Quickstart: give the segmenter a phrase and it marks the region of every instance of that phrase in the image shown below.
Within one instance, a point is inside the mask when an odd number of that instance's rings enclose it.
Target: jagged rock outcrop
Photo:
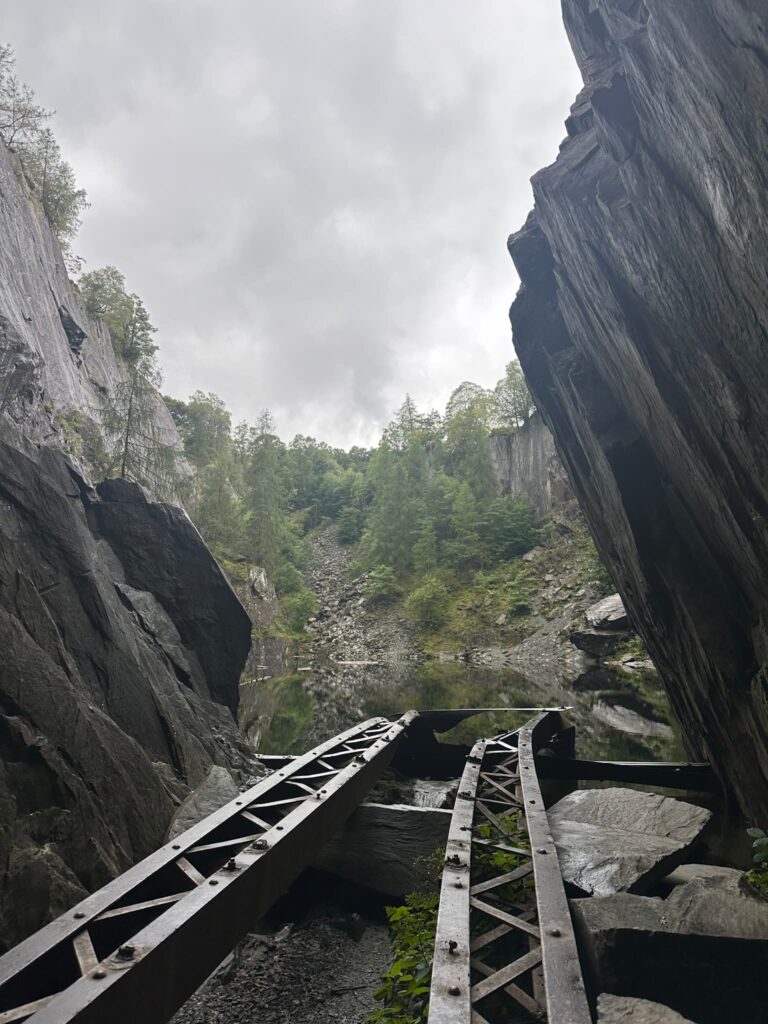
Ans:
[[[104,398],[126,377],[103,328],[89,320],[68,278],[59,247],[9,152],[0,144],[0,651],[0,946],[7,947],[160,844],[176,806],[214,765],[250,775],[250,757],[235,726],[239,676],[250,646],[250,620],[184,511],[156,501],[130,481],[108,481],[94,488],[85,469],[63,451],[68,415],[98,433]],[[158,395],[155,427],[170,445],[180,445],[171,417]]]
[[[768,439],[763,414],[768,378],[768,123],[759,113],[768,103],[768,20],[763,2],[745,0],[563,0],[565,23],[586,84],[567,121],[568,137],[555,164],[534,177],[535,210],[509,245],[523,284],[512,311],[515,346],[537,405],[553,434],[560,457],[629,612],[662,676],[692,756],[710,758],[748,816],[768,821],[768,462]]]
[[[564,468],[557,456],[552,435],[538,412],[534,412],[530,419],[514,433],[492,433],[489,440],[493,468],[504,493],[517,497],[527,497],[539,516],[545,516],[558,506],[573,498]]]

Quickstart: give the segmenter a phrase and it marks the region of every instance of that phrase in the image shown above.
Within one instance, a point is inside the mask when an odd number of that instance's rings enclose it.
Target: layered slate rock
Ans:
[[[643,892],[679,864],[700,835],[711,815],[708,810],[668,797],[621,788],[575,791],[558,802],[547,812],[564,880],[587,894],[606,895],[619,892]]]
[[[529,386],[632,620],[658,667],[693,759],[711,760],[750,818],[768,820],[768,452],[764,413],[768,374],[768,120],[758,114],[768,103],[768,21],[764,2],[749,0],[563,0],[566,27],[585,83],[567,122],[568,136],[555,163],[534,177],[535,210],[509,245],[523,284],[512,310],[513,337]]]
[[[106,487],[104,501],[62,452],[29,442],[8,422],[0,424],[0,846],[0,935],[9,945],[159,845],[178,800],[216,764],[235,770],[248,764],[230,709],[236,707],[239,672],[248,650],[250,622],[187,517],[177,509],[153,501],[135,484]]]
[[[492,466],[503,492],[515,497],[526,498],[541,517],[546,516],[559,506],[574,499],[565,471],[557,456],[552,436],[538,411],[534,413],[517,431],[492,433],[489,439]]]
[[[574,919],[588,981],[595,991],[640,997],[666,1005],[699,1024],[720,1024],[724,1021],[763,1024],[768,1000],[768,902],[745,893],[737,877],[698,879],[675,889],[666,900],[623,894],[571,901]]]

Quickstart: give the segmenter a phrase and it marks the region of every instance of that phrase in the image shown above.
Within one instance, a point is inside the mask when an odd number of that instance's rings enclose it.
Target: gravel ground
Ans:
[[[250,935],[238,948],[233,956],[188,1002],[173,1020],[173,1024],[343,1024],[362,1024],[378,1005],[372,997],[392,957],[387,925],[328,908],[316,911],[299,925],[286,925],[272,935]]]

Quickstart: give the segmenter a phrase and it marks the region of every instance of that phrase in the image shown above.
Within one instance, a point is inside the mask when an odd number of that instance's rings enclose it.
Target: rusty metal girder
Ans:
[[[394,723],[378,717],[351,729],[280,768],[245,793],[164,846],[0,958],[0,1024],[30,1020],[35,1024],[164,1024],[315,857],[318,848],[345,821],[386,768],[417,712],[409,712]]]
[[[450,826],[442,883],[436,935],[429,1012],[430,1024],[485,1024],[515,1019],[515,1013],[554,1024],[592,1024],[564,887],[536,773],[535,752],[546,746],[572,753],[573,729],[556,711],[541,714],[516,731],[476,743],[467,760]]]

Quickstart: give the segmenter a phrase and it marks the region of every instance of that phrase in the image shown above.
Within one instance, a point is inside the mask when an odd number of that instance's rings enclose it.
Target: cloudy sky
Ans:
[[[42,104],[56,108],[55,133],[93,203],[74,247],[91,268],[115,263],[145,301],[158,328],[166,391],[184,399],[197,388],[220,394],[239,420],[270,407],[283,438],[302,432],[338,444],[373,443],[407,390],[425,407],[442,407],[454,385],[467,378],[491,386],[512,356],[506,311],[518,285],[505,246],[507,234],[522,223],[531,204],[529,177],[554,159],[579,78],[562,28],[559,0],[71,0],[4,0],[2,38],[16,47],[19,75],[34,87]]]

